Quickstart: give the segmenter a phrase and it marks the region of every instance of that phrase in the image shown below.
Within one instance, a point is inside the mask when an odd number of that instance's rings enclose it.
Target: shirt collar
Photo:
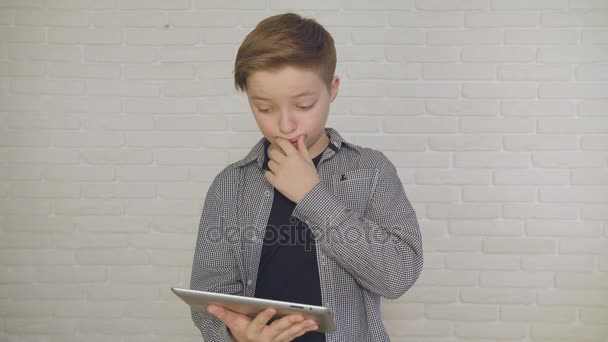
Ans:
[[[246,165],[254,161],[256,161],[260,168],[263,169],[266,156],[266,151],[270,143],[267,139],[263,138],[257,142],[247,155],[242,159],[236,163],[236,167],[241,167]],[[325,131],[329,138],[329,148],[335,152],[342,148],[343,144],[347,143],[334,128],[325,128]]]

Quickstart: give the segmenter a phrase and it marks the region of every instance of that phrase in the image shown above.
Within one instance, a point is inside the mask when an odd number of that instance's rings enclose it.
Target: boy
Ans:
[[[216,177],[207,194],[201,220],[192,270],[191,288],[201,290],[326,306],[331,309],[338,329],[330,334],[318,333],[315,322],[296,315],[287,316],[268,324],[275,312],[269,308],[253,319],[217,306],[209,306],[209,316],[192,311],[193,319],[206,341],[374,341],[390,341],[381,320],[380,297],[396,299],[414,284],[422,269],[421,237],[415,213],[407,198],[394,166],[382,153],[346,142],[336,131],[325,127],[331,103],[338,93],[339,79],[335,74],[336,54],[332,37],[324,28],[313,20],[288,13],[266,18],[245,38],[236,56],[235,83],[237,88],[246,92],[253,115],[263,136],[244,159],[228,166]]]

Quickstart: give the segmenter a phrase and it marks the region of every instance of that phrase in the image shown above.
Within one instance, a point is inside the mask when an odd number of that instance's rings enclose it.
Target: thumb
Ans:
[[[245,316],[231,311],[219,306],[213,305],[209,305],[207,312],[217,317],[221,321],[229,328],[234,331],[240,330],[243,326],[247,326],[250,320]]]

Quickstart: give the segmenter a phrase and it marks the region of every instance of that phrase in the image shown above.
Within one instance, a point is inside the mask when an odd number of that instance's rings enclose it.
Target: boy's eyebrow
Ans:
[[[291,98],[295,98],[310,95],[316,95],[317,93],[313,91],[305,91],[301,93],[293,96],[291,96]],[[251,99],[254,100],[259,100],[270,101],[271,99],[258,96],[251,96]]]

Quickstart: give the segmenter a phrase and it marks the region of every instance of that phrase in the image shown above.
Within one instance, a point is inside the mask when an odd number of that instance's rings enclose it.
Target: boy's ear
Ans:
[[[339,76],[335,75],[334,75],[332,80],[331,89],[331,103],[335,99],[338,93],[340,83],[340,79]]]

